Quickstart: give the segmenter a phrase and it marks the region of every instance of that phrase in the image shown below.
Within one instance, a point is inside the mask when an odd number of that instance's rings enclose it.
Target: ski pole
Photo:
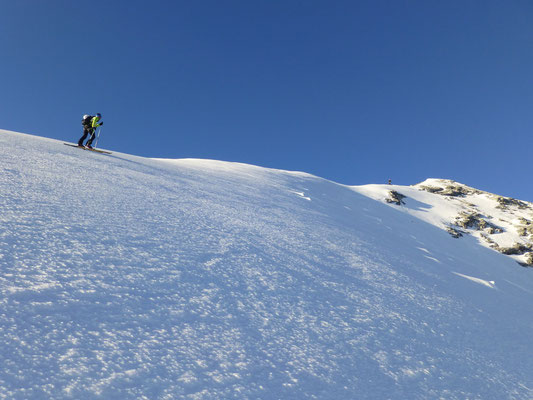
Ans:
[[[99,138],[101,130],[102,130],[102,129],[101,125],[98,130],[98,131],[95,144],[94,148],[95,147],[96,149],[98,142]]]

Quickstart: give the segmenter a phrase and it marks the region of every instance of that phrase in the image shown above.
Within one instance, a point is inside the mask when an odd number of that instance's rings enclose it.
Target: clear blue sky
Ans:
[[[533,4],[530,0],[508,1],[416,1],[337,1],[257,0],[139,1],[5,0],[0,2],[0,128],[76,142],[81,135],[81,114],[103,113],[102,147],[142,156],[174,158],[209,158],[312,173],[345,184],[385,183],[390,177],[397,184],[414,184],[428,177],[452,179],[507,196],[533,201]]]

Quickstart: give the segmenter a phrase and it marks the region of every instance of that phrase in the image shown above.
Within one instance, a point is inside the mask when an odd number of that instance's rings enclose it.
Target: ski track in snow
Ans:
[[[332,182],[301,173],[291,173],[238,164],[197,160],[150,160],[122,154],[101,155],[70,148],[56,141],[0,131],[1,174],[0,221],[0,341],[0,399],[114,399],[429,399],[525,399],[533,397],[531,329],[533,324],[531,293],[518,287],[532,288],[531,272],[517,267],[515,263],[468,240],[457,242],[444,232]],[[473,275],[483,282],[488,275],[501,284],[496,292],[471,283]],[[454,274],[468,278],[459,282]]]

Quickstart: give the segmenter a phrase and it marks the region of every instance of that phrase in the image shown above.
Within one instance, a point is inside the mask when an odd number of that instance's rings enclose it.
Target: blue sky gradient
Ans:
[[[102,112],[104,124],[100,143],[103,148],[149,157],[182,158],[206,158],[249,163],[274,168],[304,171],[345,184],[385,183],[389,178],[399,184],[414,184],[429,177],[452,179],[485,190],[533,202],[532,162],[533,136],[533,3],[529,1],[259,1],[58,1],[2,1],[0,17],[0,40],[1,60],[0,128],[74,142],[81,136],[81,114]]]

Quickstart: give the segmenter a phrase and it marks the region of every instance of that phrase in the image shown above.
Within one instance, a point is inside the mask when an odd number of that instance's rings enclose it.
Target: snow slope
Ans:
[[[361,193],[365,190],[347,187],[308,174],[267,169],[248,165],[208,160],[154,160],[118,153],[104,155],[65,146],[59,141],[0,130],[0,343],[0,399],[468,399],[533,399],[533,269],[520,267],[513,259],[480,245],[476,237],[467,234],[459,240],[429,222]],[[439,220],[435,210],[420,202],[419,209]]]

